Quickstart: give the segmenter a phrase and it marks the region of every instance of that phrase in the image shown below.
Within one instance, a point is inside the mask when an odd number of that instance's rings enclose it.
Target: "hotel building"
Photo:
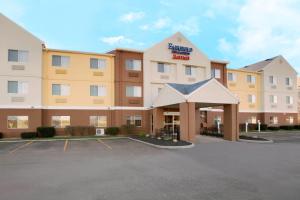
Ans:
[[[226,140],[237,140],[239,132],[239,124],[247,122],[255,123],[259,120],[269,125],[296,124],[297,110],[297,101],[296,72],[281,55],[240,69],[227,69],[227,61],[210,59],[199,49],[180,33],[176,33],[144,51],[139,51],[119,48],[106,53],[96,53],[54,49],[49,49],[37,38],[0,14],[0,43],[0,62],[1,66],[0,77],[1,82],[0,95],[0,132],[3,132],[5,137],[17,137],[22,132],[35,130],[39,126],[55,126],[58,134],[64,134],[64,128],[68,126],[93,126],[101,128],[116,126],[120,127],[127,124],[134,125],[137,131],[156,134],[163,128],[180,133],[180,139],[194,141],[196,135],[209,128],[215,128],[218,123],[222,124],[222,131]]]

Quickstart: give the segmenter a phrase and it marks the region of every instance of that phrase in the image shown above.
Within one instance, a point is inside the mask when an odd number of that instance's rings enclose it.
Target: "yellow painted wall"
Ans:
[[[43,52],[43,106],[93,106],[97,107],[106,106],[114,106],[114,59],[113,55],[107,54],[96,54],[79,52],[59,50],[45,49]],[[70,85],[70,96],[52,96],[52,84],[66,84]],[[52,66],[52,55],[69,56],[70,58],[70,62],[68,67],[58,67]],[[90,96],[90,85],[102,85],[106,86],[106,97],[96,97]],[[94,69],[90,69],[90,58],[95,58],[106,59],[107,64],[105,70]]]
[[[237,95],[240,100],[239,110],[242,111],[246,111],[257,112],[261,111],[262,106],[261,97],[261,74],[256,72],[252,72],[241,70],[232,69],[228,69],[226,73],[232,73],[236,74],[236,81],[229,81],[228,79],[228,84],[227,84],[230,91]],[[252,75],[256,77],[256,83],[254,84],[249,84],[247,81],[247,75]],[[252,104],[248,102],[248,95],[250,95],[251,94],[256,96],[256,103]]]

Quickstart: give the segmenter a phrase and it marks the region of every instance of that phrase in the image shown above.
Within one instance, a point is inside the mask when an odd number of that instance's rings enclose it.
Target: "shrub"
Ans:
[[[290,130],[294,129],[294,126],[292,125],[282,125],[284,126],[280,126],[280,129],[286,130]]]
[[[45,138],[48,137],[53,137],[55,135],[56,131],[54,127],[38,127],[37,130],[38,136],[41,137]]]
[[[95,135],[96,133],[96,128],[93,126],[67,126],[64,130],[66,134],[66,135],[77,136],[82,136]]]
[[[296,125],[295,124],[294,129],[298,129],[299,130],[300,129],[300,125]]]
[[[258,125],[257,124],[249,123],[248,124],[248,131],[251,131],[258,130]],[[245,129],[246,125],[244,122],[243,124],[238,125],[240,126],[240,131],[245,131],[246,127]]]
[[[2,139],[4,134],[1,132],[0,133],[0,139]]]
[[[266,131],[268,129],[268,125],[266,124],[261,124],[260,127],[261,132],[262,131]]]
[[[37,132],[22,132],[21,135],[22,140],[23,139],[27,139],[36,138],[37,136]]]
[[[276,126],[270,126],[269,125],[268,130],[275,131],[279,130],[280,128]]]
[[[106,135],[110,135],[114,136],[118,134],[120,130],[118,127],[109,127],[105,129],[105,133]]]
[[[138,136],[141,137],[146,137],[146,133],[143,131],[142,131],[138,133]]]
[[[131,135],[135,133],[136,133],[136,127],[133,125],[123,125],[121,128],[121,130],[122,134]]]

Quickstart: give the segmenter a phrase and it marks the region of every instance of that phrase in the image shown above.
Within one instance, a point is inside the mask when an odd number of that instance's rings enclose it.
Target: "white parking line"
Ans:
[[[98,142],[102,144],[106,147],[111,150],[113,148],[111,146],[103,142],[101,139],[97,139]]]
[[[9,154],[11,154],[29,145],[33,143],[33,141],[31,141],[26,143],[22,145],[21,145],[10,151],[9,150]]]

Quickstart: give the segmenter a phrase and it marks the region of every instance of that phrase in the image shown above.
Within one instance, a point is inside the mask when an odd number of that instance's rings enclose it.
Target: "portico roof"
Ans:
[[[209,105],[235,104],[239,104],[239,99],[224,86],[216,80],[217,79],[212,78],[192,84],[181,84],[171,83],[165,84],[165,86],[160,92],[156,99],[154,100],[153,107],[159,107],[171,105],[178,104],[185,102],[192,102]]]

